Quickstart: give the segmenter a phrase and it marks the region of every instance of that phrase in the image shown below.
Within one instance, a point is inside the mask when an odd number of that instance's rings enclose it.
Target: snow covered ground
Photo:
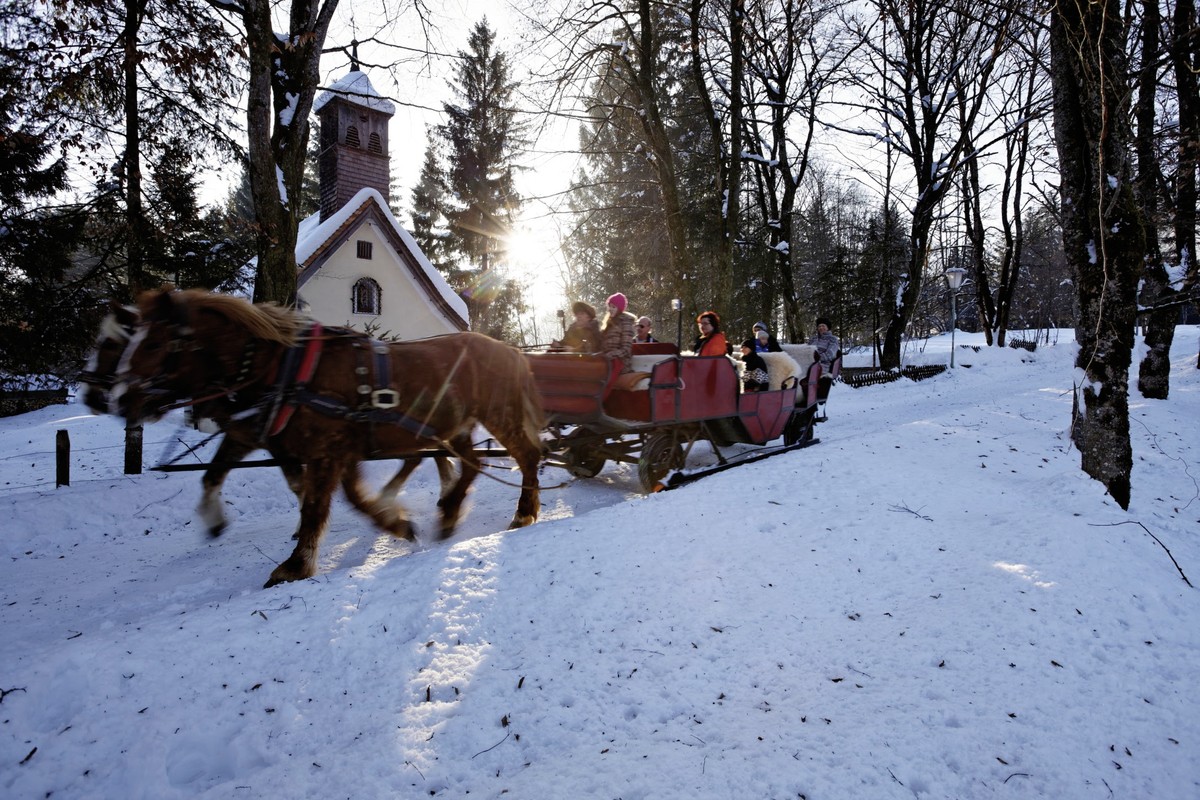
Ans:
[[[1200,796],[1200,594],[1186,582],[1200,580],[1200,373],[1195,367],[1198,329],[1178,330],[1169,402],[1132,399],[1133,503],[1125,513],[1080,471],[1068,435],[1074,345],[1066,341],[1036,351],[958,352],[961,369],[918,383],[834,390],[818,445],[709,477],[673,492],[642,497],[634,468],[609,465],[598,477],[544,492],[542,522],[505,533],[516,500],[513,489],[482,479],[456,538],[414,546],[379,535],[339,499],[315,580],[262,590],[268,572],[291,551],[296,505],[277,470],[234,471],[225,491],[233,524],[222,538],[209,540],[192,514],[200,493],[198,473],[122,475],[121,424],[72,404],[0,421],[0,796],[7,798],[740,798],[1192,798]],[[435,530],[436,475],[429,464],[418,471],[403,497],[426,538]],[[148,463],[202,437],[167,422],[146,429]],[[54,489],[54,436],[69,430],[74,451],[72,486]],[[393,466],[375,462],[369,474],[382,483]],[[544,483],[557,484],[566,474],[547,468]]]

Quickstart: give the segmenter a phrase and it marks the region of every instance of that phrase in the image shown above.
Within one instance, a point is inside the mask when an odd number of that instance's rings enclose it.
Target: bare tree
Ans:
[[[1027,7],[1025,15],[1015,23],[1013,47],[1003,54],[1004,68],[997,73],[996,90],[991,95],[995,113],[1008,135],[999,142],[995,158],[1001,170],[999,198],[992,200],[981,178],[983,157],[969,159],[962,174],[964,227],[969,249],[969,264],[975,279],[976,304],[982,328],[988,345],[1004,346],[1020,278],[1024,245],[1026,186],[1033,160],[1031,152],[1043,119],[1050,111],[1050,98],[1044,16],[1034,7]],[[988,253],[986,210],[989,206],[998,210],[1000,241],[994,263]],[[965,124],[967,108],[960,102],[960,123]]]
[[[1001,54],[1012,45],[1019,10],[1014,3],[977,3],[966,0],[872,0],[873,17],[858,28],[865,56],[859,84],[862,111],[881,115],[885,124],[882,132],[857,129],[852,132],[884,140],[896,149],[912,168],[909,209],[910,217],[910,261],[902,277],[883,342],[881,361],[883,367],[899,367],[902,339],[920,296],[930,250],[930,232],[943,214],[941,206],[965,163],[1008,135],[997,115],[989,114],[989,100]]]
[[[1145,332],[1146,354],[1139,365],[1138,390],[1147,398],[1166,399],[1169,393],[1170,353],[1180,306],[1189,297],[1185,287],[1200,287],[1194,254],[1196,235],[1196,174],[1200,132],[1197,125],[1198,107],[1196,70],[1200,68],[1200,38],[1193,0],[1179,0],[1164,43],[1161,10],[1157,0],[1145,0],[1141,4],[1140,31],[1131,31],[1131,48],[1138,57],[1135,150],[1137,158],[1136,194],[1147,219],[1145,265],[1141,305],[1147,309]],[[1176,123],[1164,137],[1159,128],[1157,111],[1161,107],[1174,110]],[[1160,240],[1160,228],[1175,239],[1174,265],[1167,262]],[[1174,160],[1173,180],[1167,175]]]
[[[285,32],[278,32],[273,15],[275,0],[207,0],[212,7],[235,18],[242,26],[248,50],[247,125],[249,174],[258,241],[258,265],[253,300],[293,305],[296,298],[297,275],[295,252],[310,128],[309,119],[320,80],[319,69],[321,53],[338,0],[290,0]]]
[[[1130,150],[1132,141],[1123,20],[1118,0],[1101,0],[1091,3],[1060,3],[1053,7],[1050,38],[1055,128],[1061,178],[1063,245],[1075,276],[1080,310],[1075,334],[1079,345],[1073,409],[1072,439],[1080,450],[1083,471],[1100,481],[1123,509],[1129,507],[1132,452],[1129,436],[1128,377],[1133,345],[1137,287],[1145,251],[1143,221],[1133,189]]]
[[[629,4],[618,0],[596,0],[567,8],[548,30],[547,41],[559,43],[562,62],[558,67],[560,86],[575,86],[586,93],[597,79],[610,85],[609,99],[632,110],[638,121],[645,156],[656,179],[668,243],[669,266],[667,270],[675,296],[684,296],[683,276],[688,272],[688,252],[685,216],[681,200],[676,155],[672,145],[662,94],[663,54],[662,20],[651,0],[637,0]],[[593,116],[604,117],[604,111],[594,110]]]
[[[749,189],[764,228],[761,232],[747,232],[747,238],[756,234],[772,255],[788,338],[797,342],[804,334],[799,294],[795,280],[792,242],[798,190],[809,172],[812,145],[818,126],[818,110],[844,78],[842,73],[853,48],[835,22],[836,3],[805,0],[780,0],[752,4],[747,11],[745,40],[746,112],[745,156],[750,174]],[[774,314],[773,296],[763,291],[763,300],[770,304],[759,311],[767,319]]]

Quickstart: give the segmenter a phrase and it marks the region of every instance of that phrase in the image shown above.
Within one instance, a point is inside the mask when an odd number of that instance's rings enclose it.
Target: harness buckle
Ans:
[[[400,404],[398,392],[391,389],[377,389],[371,393],[371,406],[376,408],[385,409],[395,408]]]

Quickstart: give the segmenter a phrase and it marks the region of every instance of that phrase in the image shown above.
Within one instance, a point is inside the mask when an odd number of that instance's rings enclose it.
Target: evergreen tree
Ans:
[[[450,198],[445,213],[449,223],[447,257],[466,279],[454,284],[467,301],[473,329],[507,341],[519,341],[518,317],[522,304],[513,300],[520,294],[519,284],[505,278],[498,269],[505,261],[505,241],[521,203],[515,187],[515,153],[526,142],[513,105],[516,89],[507,55],[495,49],[495,34],[484,19],[474,26],[468,40],[468,51],[459,51],[460,62],[450,85],[460,102],[443,104],[447,120],[437,131],[447,142],[449,166],[444,175]],[[451,270],[452,281],[458,276]]]
[[[435,267],[453,283],[455,283],[448,252],[447,189],[444,170],[439,157],[439,142],[430,135],[419,180],[411,193],[412,207],[411,213],[413,237],[424,254]]]
[[[19,60],[6,50],[0,63],[0,360],[0,383],[7,388],[24,388],[50,373],[67,382],[75,375],[91,342],[98,306],[88,281],[72,261],[73,251],[83,231],[86,215],[78,206],[53,207],[48,200],[66,187],[67,163],[61,155],[54,159],[53,126],[41,126],[20,113],[18,101],[25,72]]]

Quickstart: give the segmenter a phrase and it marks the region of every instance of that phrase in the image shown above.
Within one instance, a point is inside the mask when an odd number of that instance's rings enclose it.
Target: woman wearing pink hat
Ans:
[[[620,373],[624,374],[632,371],[631,362],[632,348],[635,331],[635,316],[626,311],[627,299],[622,293],[615,293],[607,298],[607,312],[602,329],[601,352],[607,357],[620,361],[621,365]]]

